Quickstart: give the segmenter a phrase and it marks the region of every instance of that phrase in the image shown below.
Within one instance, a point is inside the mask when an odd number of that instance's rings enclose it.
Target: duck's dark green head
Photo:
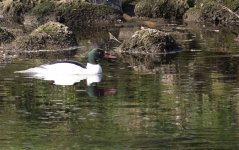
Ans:
[[[88,53],[86,57],[88,62],[92,64],[98,64],[98,63],[104,56],[105,52],[101,49],[93,48],[95,49],[93,49]]]
[[[105,53],[105,51],[101,49],[97,48],[95,48],[93,49],[88,53],[86,57],[88,62],[89,63],[94,64],[98,64],[101,59],[106,58],[117,58],[107,53]]]

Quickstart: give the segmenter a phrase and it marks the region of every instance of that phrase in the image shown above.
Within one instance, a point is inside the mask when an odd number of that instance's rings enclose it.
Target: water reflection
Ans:
[[[87,86],[87,91],[86,89],[88,96],[93,97],[99,97],[103,96],[112,95],[116,93],[116,89],[112,88],[104,88],[100,87],[102,88],[98,87],[98,85],[94,83],[89,86]]]
[[[56,83],[62,83],[59,85],[53,85],[51,81],[38,79],[39,78],[27,78],[19,75],[16,79],[16,86],[14,87],[15,91],[14,95],[16,103],[15,104],[15,111],[21,116],[23,120],[27,120],[33,122],[37,122],[42,125],[52,127],[60,126],[62,122],[67,122],[72,119],[78,122],[85,119],[89,116],[95,118],[98,113],[97,110],[96,105],[100,105],[100,100],[104,97],[111,96],[116,94],[116,89],[108,86],[106,87],[99,85],[102,78],[102,74],[97,76],[93,76],[86,78],[80,82],[76,82],[74,85],[64,84],[63,83],[72,83],[73,79],[68,82],[61,82],[56,80],[52,81]],[[74,81],[79,81],[78,79]]]
[[[177,68],[174,67],[176,65],[173,63],[178,53],[166,54],[136,54],[122,53],[117,55],[119,56],[117,57],[121,58],[121,61],[130,65],[131,69],[132,67],[134,71],[141,74],[153,74],[162,72],[165,68],[166,70],[169,65],[171,66],[171,68],[170,70],[175,72],[177,70],[172,70]]]
[[[28,73],[30,74],[25,74],[24,78],[33,78],[40,79],[48,81],[53,81],[53,84],[58,85],[66,86],[73,85],[76,83],[80,82],[84,80],[86,80],[87,87],[93,84],[94,83],[98,83],[100,82],[102,78],[102,74],[88,75],[67,74],[44,74]]]

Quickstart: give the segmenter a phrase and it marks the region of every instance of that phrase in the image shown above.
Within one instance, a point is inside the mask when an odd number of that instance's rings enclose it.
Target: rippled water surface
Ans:
[[[173,31],[178,32],[175,36],[183,47],[183,51],[175,54],[146,56],[125,56],[114,62],[102,61],[103,73],[101,82],[90,86],[86,86],[86,81],[82,81],[71,86],[54,85],[52,81],[46,81],[25,77],[13,72],[50,62],[54,62],[57,58],[49,59],[26,59],[2,60],[0,68],[0,149],[100,149],[104,150],[109,149],[178,149],[239,149],[239,43],[234,40],[235,36],[228,28],[210,29],[193,27],[175,27]],[[107,50],[111,49],[115,45],[107,41],[108,31],[112,32],[116,37],[122,40],[136,28],[134,27],[116,29],[98,29],[93,37],[79,36],[79,41],[88,48],[92,47],[96,43],[103,43]],[[77,54],[73,59],[78,60]]]

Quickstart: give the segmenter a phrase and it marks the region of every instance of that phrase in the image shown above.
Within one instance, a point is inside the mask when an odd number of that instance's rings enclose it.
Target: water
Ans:
[[[239,50],[239,44],[234,40],[235,36],[230,32],[235,29],[227,30],[219,27],[219,32],[209,28],[189,26],[185,32],[180,25],[180,34],[175,36],[183,46],[184,50],[176,54],[153,56],[125,56],[114,62],[102,61],[103,73],[101,82],[93,86],[87,86],[85,80],[70,86],[53,85],[53,82],[24,77],[13,72],[50,62],[54,62],[56,58],[44,59],[16,59],[8,61],[2,61],[0,68],[0,149],[82,149],[120,149],[178,149],[238,149],[239,131],[239,66]],[[118,44],[107,41],[108,31],[121,35],[121,31],[129,34],[138,27],[129,27],[120,29],[100,29],[90,36],[79,36],[79,41],[89,48],[100,43],[108,50]],[[79,60],[79,54],[70,59]]]

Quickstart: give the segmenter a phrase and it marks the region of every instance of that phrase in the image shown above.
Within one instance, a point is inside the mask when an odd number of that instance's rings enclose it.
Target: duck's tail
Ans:
[[[44,71],[45,69],[42,67],[34,67],[36,68],[32,68],[25,70],[16,71],[13,73],[27,74],[31,74],[34,73],[32,74],[36,73],[40,73]]]

